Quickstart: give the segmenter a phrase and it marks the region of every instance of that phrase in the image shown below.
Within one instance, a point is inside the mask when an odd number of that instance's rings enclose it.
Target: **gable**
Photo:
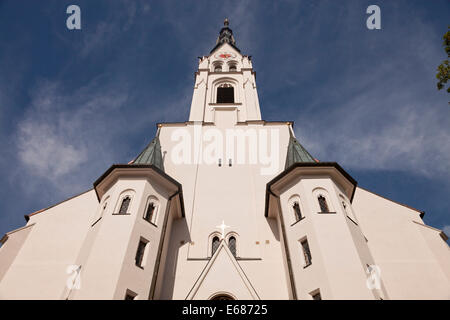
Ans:
[[[227,246],[223,239],[218,248],[203,270],[198,279],[190,291],[186,299],[189,300],[204,300],[209,299],[218,294],[226,294],[230,295],[236,299],[243,300],[259,300],[259,297],[243,270]]]
[[[212,57],[218,53],[227,52],[235,54],[238,57],[242,57],[242,55],[238,49],[234,46],[228,43],[221,43],[223,44],[218,44],[210,53],[210,57]]]

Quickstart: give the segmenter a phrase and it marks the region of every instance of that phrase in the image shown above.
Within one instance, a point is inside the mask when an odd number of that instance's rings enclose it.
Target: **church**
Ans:
[[[226,19],[215,44],[209,54],[199,57],[188,121],[157,124],[156,136],[149,138],[150,143],[128,164],[112,164],[93,184],[93,188],[62,202],[25,216],[27,225],[2,236],[0,252],[0,299],[111,300],[349,300],[450,299],[450,252],[445,232],[424,224],[424,212],[391,200],[358,186],[356,179],[336,162],[322,162],[312,156],[294,133],[294,123],[290,121],[266,121],[262,119],[252,59],[241,52]]]

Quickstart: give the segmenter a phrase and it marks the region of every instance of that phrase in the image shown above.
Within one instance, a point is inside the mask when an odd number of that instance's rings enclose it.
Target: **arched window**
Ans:
[[[293,210],[295,215],[296,221],[298,221],[302,219],[303,218],[302,215],[299,203],[298,201],[295,201],[293,205]]]
[[[228,241],[228,246],[230,250],[234,257],[235,256],[236,258],[236,238],[233,236],[231,236]]]
[[[219,64],[217,64],[214,68],[214,72],[221,72],[222,70],[222,66]]]
[[[119,214],[127,214],[127,213],[131,199],[129,196],[127,196],[124,198],[123,199],[120,207]]]
[[[329,208],[325,197],[321,195],[319,195],[318,198],[318,200],[321,212],[329,212]]]
[[[229,70],[230,72],[234,72],[237,71],[237,68],[235,64],[230,64],[229,66]]]
[[[232,85],[230,84],[221,84],[217,89],[217,103],[234,103],[234,89]]]
[[[148,221],[149,222],[153,223],[153,219],[156,208],[155,204],[152,202],[151,201],[148,205],[147,209],[144,216],[144,220]]]
[[[212,243],[212,254],[210,255],[214,255],[214,254],[218,248],[219,246],[220,241],[219,237],[215,236],[214,238],[213,236]]]

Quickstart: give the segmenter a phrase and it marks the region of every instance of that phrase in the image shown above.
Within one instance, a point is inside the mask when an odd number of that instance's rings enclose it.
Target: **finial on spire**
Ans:
[[[229,23],[229,22],[228,18],[225,18],[224,22],[224,26],[227,27],[228,27]]]

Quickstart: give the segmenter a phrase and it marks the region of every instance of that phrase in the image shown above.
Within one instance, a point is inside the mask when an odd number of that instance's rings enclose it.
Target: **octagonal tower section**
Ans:
[[[290,285],[290,298],[302,300],[315,299],[365,299],[370,300],[387,298],[381,278],[376,278],[378,274],[370,274],[376,267],[368,247],[367,241],[358,225],[356,213],[351,205],[357,182],[337,164],[332,162],[300,161],[298,153],[292,154],[292,150],[299,150],[299,146],[292,146],[295,140],[290,142],[285,170],[267,184],[265,216],[270,219],[276,219],[281,237],[287,280]]]
[[[179,183],[163,172],[161,163],[157,159],[159,142],[154,140],[132,164],[112,166],[93,184],[99,201],[97,211],[78,258],[80,283],[78,290],[67,290],[65,294],[67,299],[158,299],[162,283],[166,255],[173,220],[184,218],[182,187]]]

